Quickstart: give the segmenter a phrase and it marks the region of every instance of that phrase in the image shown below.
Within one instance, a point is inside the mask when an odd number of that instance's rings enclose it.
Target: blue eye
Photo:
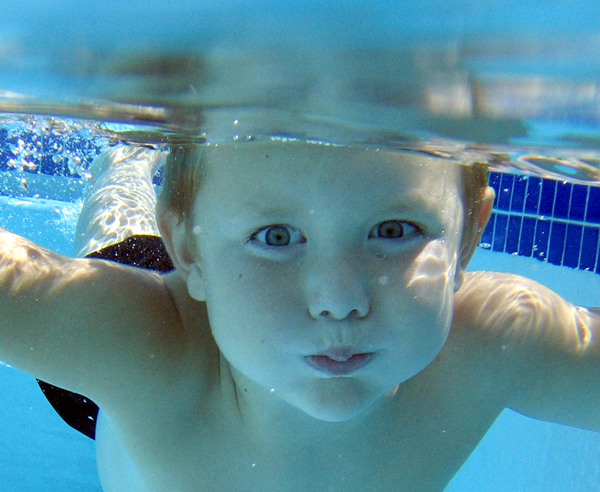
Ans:
[[[272,247],[282,247],[306,242],[306,238],[301,233],[298,229],[287,225],[276,224],[261,229],[255,233],[249,239]]]
[[[388,220],[390,221],[385,221],[377,225],[370,231],[369,238],[396,239],[400,239],[407,236],[410,236],[420,231],[416,226],[407,222],[396,220]]]

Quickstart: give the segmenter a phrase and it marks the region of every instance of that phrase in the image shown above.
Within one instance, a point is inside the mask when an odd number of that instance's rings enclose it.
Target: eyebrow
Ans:
[[[432,198],[420,192],[404,194],[402,199],[385,208],[386,213],[410,213],[410,215],[415,216],[423,220],[434,220],[440,223],[444,222],[444,212],[450,204],[446,201],[432,200]],[[460,199],[456,201],[457,211],[462,203]]]
[[[398,198],[392,206],[401,209],[405,209],[417,207],[421,206],[426,203],[431,201],[431,196],[428,194],[419,190],[411,189],[407,191],[400,191]]]
[[[255,197],[249,197],[245,200],[239,202],[244,211],[254,213],[258,213],[262,215],[274,217],[283,216],[289,216],[291,212],[299,211],[302,207],[302,204],[290,199],[287,197],[268,196],[266,193],[263,199],[258,199]]]
[[[408,214],[416,220],[440,223],[444,222],[443,210],[448,207],[445,201],[434,200],[421,190],[412,189],[406,192],[401,191],[396,200],[374,206],[376,213],[391,214]],[[263,200],[255,197],[249,197],[239,203],[244,213],[259,217],[264,221],[293,220],[297,216],[304,215],[307,205],[301,201],[297,201],[289,197],[279,197],[266,193]],[[456,203],[460,205],[460,198]]]
[[[299,211],[300,207],[288,201],[285,205],[277,205],[267,204],[262,201],[253,199],[240,201],[239,213],[231,221],[238,222],[245,227],[250,223],[254,223],[254,225],[263,225],[269,223],[281,223],[290,221],[294,221],[297,216],[301,215]]]

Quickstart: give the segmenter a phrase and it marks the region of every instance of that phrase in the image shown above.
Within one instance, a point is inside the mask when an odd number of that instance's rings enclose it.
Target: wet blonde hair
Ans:
[[[470,246],[469,240],[465,241],[465,239],[473,237],[479,232],[479,215],[488,186],[488,164],[485,162],[475,162],[468,165],[459,165],[462,182],[462,187],[461,191],[464,210],[463,221],[463,233],[460,256],[464,257],[467,250]]]
[[[158,217],[164,217],[169,211],[174,212],[181,222],[191,213],[196,194],[200,188],[205,174],[204,158],[205,146],[199,145],[180,145],[172,147],[165,164],[163,171],[161,190],[157,200],[156,212]]]
[[[157,202],[157,217],[163,217],[169,211],[175,213],[179,220],[185,220],[192,212],[196,194],[200,190],[206,171],[205,161],[206,145],[180,145],[173,146],[163,169],[162,189]],[[476,233],[478,226],[478,216],[488,183],[488,167],[486,162],[477,162],[472,164],[459,166],[462,180],[462,196],[464,211],[463,237]]]

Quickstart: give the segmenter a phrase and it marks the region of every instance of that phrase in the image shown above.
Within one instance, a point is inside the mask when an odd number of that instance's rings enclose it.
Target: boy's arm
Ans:
[[[486,272],[476,272],[468,275],[464,287],[456,295],[457,306],[456,315],[462,324],[480,333],[479,342],[490,362],[489,367],[495,374],[495,382],[504,394],[506,406],[522,414],[539,419],[592,430],[600,430],[600,310],[576,307],[536,282],[514,275]]]
[[[141,382],[167,359],[175,358],[181,342],[174,334],[181,328],[177,311],[159,275],[105,261],[63,258],[0,228],[0,360],[53,384],[99,399],[101,403],[105,395],[120,392],[126,393],[129,387]]]

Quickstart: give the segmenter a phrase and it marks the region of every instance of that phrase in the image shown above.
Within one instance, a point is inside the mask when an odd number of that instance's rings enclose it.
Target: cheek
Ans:
[[[451,323],[454,291],[454,274],[456,266],[456,256],[442,240],[429,242],[418,255],[395,276],[397,280],[379,288],[380,292],[385,290],[389,297],[384,301],[387,308],[387,319],[395,325],[394,334],[405,339],[407,350],[421,353],[425,358],[438,351],[445,340]]]
[[[263,337],[282,331],[295,317],[302,305],[297,273],[259,260],[232,255],[224,255],[224,259],[205,265],[207,300],[208,309],[213,315],[212,326],[222,326],[225,322],[244,331],[249,331]]]
[[[442,240],[430,242],[416,258],[408,275],[407,288],[417,301],[434,305],[445,301],[448,297],[452,298],[454,289],[454,279],[457,263],[457,256],[456,252],[451,252],[446,244]]]
[[[297,347],[298,337],[306,326],[305,313],[298,309],[301,304],[294,292],[293,284],[294,278],[289,279],[285,272],[276,272],[266,266],[255,261],[238,262],[229,257],[230,261],[213,264],[208,273],[211,273],[207,293],[207,308],[213,336],[220,350],[230,364],[247,377],[256,382],[266,385],[274,385],[273,374],[280,374],[289,364],[289,351]]]

